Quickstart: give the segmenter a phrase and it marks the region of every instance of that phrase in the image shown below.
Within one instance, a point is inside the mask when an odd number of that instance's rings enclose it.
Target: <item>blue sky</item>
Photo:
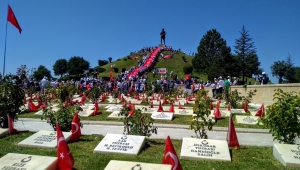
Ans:
[[[227,42],[234,54],[235,39],[240,38],[240,28],[244,25],[253,39],[262,68],[271,76],[270,66],[276,61],[283,60],[290,54],[296,66],[300,66],[300,9],[300,0],[294,0],[285,1],[279,0],[219,0],[215,1],[205,0],[103,0],[54,0],[50,1],[42,0],[11,0],[0,2],[0,22],[0,28],[2,43],[0,47],[0,71],[2,73],[7,11],[7,3],[11,6],[23,30],[21,36],[16,28],[9,23],[7,33],[6,73],[15,73],[17,68],[24,64],[31,68],[43,65],[49,69],[53,75],[52,67],[56,60],[64,58],[68,60],[71,56],[81,56],[90,62],[91,67],[97,66],[98,59],[106,59],[111,56],[115,60],[143,47],[156,46],[160,43],[159,33],[163,27],[167,31],[166,44],[176,49],[180,48],[185,52],[196,52],[201,39],[208,30],[215,28]],[[272,82],[277,82],[276,78],[271,78]]]

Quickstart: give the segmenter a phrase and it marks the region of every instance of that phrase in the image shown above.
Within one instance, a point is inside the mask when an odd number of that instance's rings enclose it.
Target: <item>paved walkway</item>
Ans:
[[[267,129],[256,129],[236,128],[238,138],[240,145],[261,146],[273,146],[273,139],[271,134],[269,134]],[[81,130],[83,135],[89,135],[93,134],[102,135],[106,135],[107,133],[111,133],[122,134],[124,128],[122,122],[95,121],[80,121],[83,123],[83,127]],[[188,125],[160,124],[155,124],[158,128],[158,134],[154,134],[149,138],[164,139],[169,135],[173,139],[181,139],[184,137],[190,137],[195,135],[193,131],[188,129]],[[15,122],[15,128],[21,130],[28,130],[34,132],[41,130],[54,130],[49,124],[44,121],[38,119],[34,119],[20,118],[19,121]],[[227,128],[221,127],[214,127],[213,131],[209,131],[208,134],[209,139],[226,140]]]

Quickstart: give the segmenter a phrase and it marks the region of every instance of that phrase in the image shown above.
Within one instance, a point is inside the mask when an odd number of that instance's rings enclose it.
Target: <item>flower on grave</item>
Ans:
[[[40,108],[44,110],[46,109],[46,106],[45,105],[41,105]]]

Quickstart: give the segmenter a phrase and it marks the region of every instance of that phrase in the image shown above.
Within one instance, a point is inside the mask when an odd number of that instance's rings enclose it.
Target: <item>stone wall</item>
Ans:
[[[238,92],[240,92],[242,96],[246,96],[249,91],[252,90],[257,90],[255,97],[254,95],[253,98],[252,103],[256,104],[260,104],[264,103],[265,105],[269,105],[273,103],[273,100],[274,90],[279,88],[286,92],[290,92],[294,91],[298,93],[300,93],[300,83],[297,83],[293,84],[278,84],[258,85],[248,85],[247,88],[243,88],[243,86],[231,86],[231,90],[238,90]],[[210,87],[205,87],[205,89],[209,91],[209,96],[212,97],[212,91]],[[181,86],[180,89],[183,89],[183,86]]]

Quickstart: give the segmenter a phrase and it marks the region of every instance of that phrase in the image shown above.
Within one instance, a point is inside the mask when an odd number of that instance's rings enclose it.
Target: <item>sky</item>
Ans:
[[[214,1],[208,0],[81,0],[22,0],[1,0],[0,5],[0,27],[0,55],[0,70],[2,74],[5,46],[5,40],[7,13],[7,6],[10,5],[23,31],[20,35],[18,30],[8,22],[7,29],[6,54],[6,64],[5,73],[15,74],[18,67],[25,64],[29,68],[37,68],[40,64],[50,70],[54,77],[53,66],[57,59],[69,59],[74,56],[79,56],[90,62],[90,67],[98,66],[98,60],[108,60],[108,57],[112,57],[113,61],[128,55],[130,52],[138,50],[144,47],[158,46],[160,42],[160,32],[163,27],[166,32],[166,45],[171,46],[175,49],[180,49],[185,53],[196,52],[202,37],[211,29],[216,29],[231,48],[231,52],[234,54],[235,40],[239,38],[241,29],[244,25],[255,45],[261,66],[270,77],[271,82],[278,83],[277,79],[272,76],[270,66],[276,61],[285,60],[288,55],[292,56],[295,66],[300,66],[300,0],[294,0],[283,1],[279,0],[218,0]]]

